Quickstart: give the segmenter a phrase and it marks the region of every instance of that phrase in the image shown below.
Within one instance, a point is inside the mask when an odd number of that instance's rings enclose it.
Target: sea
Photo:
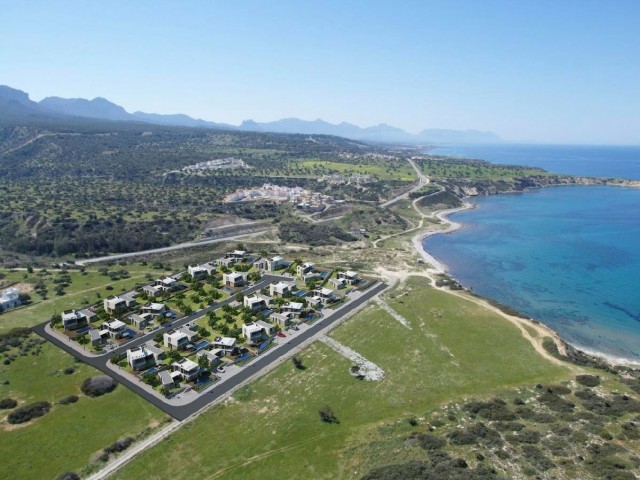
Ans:
[[[453,214],[448,217],[464,226],[451,234],[430,236],[424,240],[424,248],[446,267],[452,276],[479,295],[496,300],[548,325],[574,346],[588,351],[626,360],[640,361],[640,189],[608,186],[560,186],[519,193],[469,199],[477,208]],[[640,147],[528,145],[482,145],[478,146],[451,146],[428,151],[432,153],[485,160],[493,163],[536,166],[555,173],[640,180]]]

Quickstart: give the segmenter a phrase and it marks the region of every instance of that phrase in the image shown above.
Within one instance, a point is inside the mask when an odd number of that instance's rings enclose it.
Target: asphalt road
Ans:
[[[357,299],[351,300],[338,311],[318,321],[309,328],[286,343],[280,345],[276,351],[269,355],[259,357],[249,363],[238,373],[208,391],[199,395],[196,399],[188,404],[177,406],[169,404],[142,388],[140,382],[130,380],[127,375],[123,375],[107,366],[111,356],[115,353],[121,353],[132,347],[138,346],[153,338],[161,329],[129,342],[105,355],[97,356],[85,356],[69,344],[57,337],[52,336],[45,331],[47,321],[32,328],[34,332],[86,363],[114,378],[120,383],[125,386],[177,420],[184,420],[220,397],[228,393],[263,369],[275,363],[279,362],[282,357],[342,318],[387,288],[387,284],[377,283],[369,288]],[[174,322],[169,328],[176,328],[199,318],[211,310],[219,308],[224,304],[232,302],[235,298],[231,298]],[[291,278],[272,275],[266,275],[257,284],[243,291],[244,295],[258,290],[274,281]]]

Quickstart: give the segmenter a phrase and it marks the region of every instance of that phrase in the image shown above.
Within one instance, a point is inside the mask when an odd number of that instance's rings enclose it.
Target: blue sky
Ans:
[[[95,98],[100,95],[133,111],[186,114],[210,120],[237,124],[246,119],[268,121],[286,117],[346,121],[363,126],[387,123],[415,132],[425,128],[490,129],[509,141],[640,144],[640,1],[540,0],[407,1],[399,2],[359,1],[100,1],[0,1],[0,83],[27,91],[35,101],[47,96]]]

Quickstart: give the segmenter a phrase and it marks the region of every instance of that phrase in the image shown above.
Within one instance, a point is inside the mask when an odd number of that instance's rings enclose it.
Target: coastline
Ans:
[[[432,266],[431,270],[438,274],[443,274],[447,273],[447,269],[446,265],[436,259],[425,249],[423,241],[430,236],[438,234],[446,234],[454,232],[463,227],[463,224],[449,220],[448,215],[461,211],[477,208],[473,203],[465,202],[462,207],[442,210],[434,212],[434,216],[444,223],[449,224],[444,229],[418,233],[412,237],[412,242],[416,251],[426,263]],[[549,335],[562,341],[585,354],[602,360],[612,366],[624,366],[636,368],[640,367],[640,361],[624,357],[619,357],[593,350],[586,349],[580,346],[568,342],[563,338],[554,330],[545,323],[537,319],[531,319],[536,321]],[[486,306],[491,307],[488,303]],[[521,319],[523,322],[527,320]]]

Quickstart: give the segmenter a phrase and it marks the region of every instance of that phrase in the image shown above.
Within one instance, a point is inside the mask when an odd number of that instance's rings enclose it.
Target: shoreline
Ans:
[[[436,230],[418,233],[412,237],[412,241],[414,248],[424,261],[430,265],[432,270],[439,274],[447,274],[447,266],[433,257],[425,248],[423,243],[424,239],[437,234],[446,234],[451,233],[463,228],[463,224],[449,220],[448,215],[457,212],[477,208],[473,203],[466,202],[462,207],[442,210],[434,212],[434,216],[443,222],[449,225],[445,228],[440,230]],[[587,355],[598,358],[603,360],[612,366],[625,366],[639,368],[640,364],[639,360],[616,356],[593,350],[587,349],[577,345],[570,343],[544,322],[537,319],[531,319],[536,321],[553,336],[558,338],[569,345]]]

